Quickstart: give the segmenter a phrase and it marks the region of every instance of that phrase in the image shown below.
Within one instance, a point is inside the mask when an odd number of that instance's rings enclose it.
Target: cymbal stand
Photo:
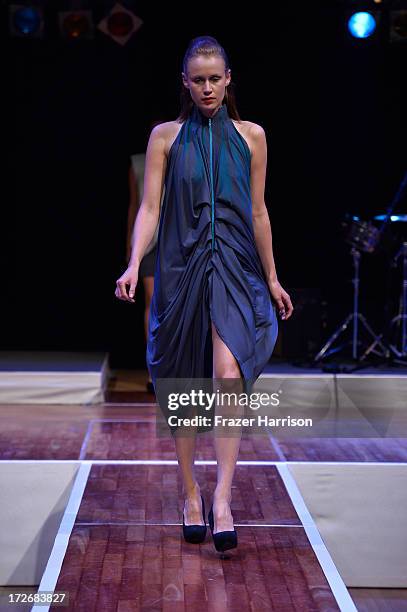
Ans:
[[[401,337],[400,351],[395,345],[390,344],[390,347],[398,358],[407,358],[407,242],[404,242],[401,247],[395,258],[396,262],[402,256],[402,281],[401,296],[400,311],[398,315],[392,319],[392,325],[400,321]]]
[[[402,258],[402,283],[399,310],[399,314],[392,319],[390,323],[391,327],[397,324],[399,325],[399,330],[401,336],[400,341],[400,350],[396,344],[389,344],[390,349],[397,358],[393,360],[404,365],[407,364],[407,335],[407,242],[404,242],[398,252],[395,256],[393,262],[393,266],[396,266],[399,258]],[[363,359],[373,350],[376,344],[376,341],[369,346],[361,358]],[[384,336],[381,333],[380,339]]]
[[[349,344],[349,341],[341,346],[336,348],[331,348],[335,341],[342,333],[346,331],[350,324],[353,323],[352,343],[352,356],[355,361],[358,361],[358,334],[359,322],[363,325],[366,330],[374,340],[374,347],[372,344],[370,351],[382,356],[388,356],[388,349],[381,340],[379,336],[376,335],[364,316],[358,312],[359,302],[359,286],[360,282],[359,278],[360,256],[360,251],[352,246],[351,253],[353,258],[354,272],[354,276],[352,280],[354,290],[353,297],[353,312],[348,315],[344,321],[331,336],[325,344],[314,358],[314,363],[336,352],[340,351]],[[381,352],[375,349],[376,344],[380,346]]]

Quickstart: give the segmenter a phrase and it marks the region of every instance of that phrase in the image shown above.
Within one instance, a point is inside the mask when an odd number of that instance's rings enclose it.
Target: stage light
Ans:
[[[391,11],[390,16],[390,42],[407,42],[407,10],[405,9],[403,10],[395,10]]]
[[[120,11],[115,13],[108,18],[108,24],[107,24],[109,32],[115,36],[121,37],[125,37],[129,35],[132,30],[133,25],[133,21],[129,14],[125,12]]]
[[[89,39],[93,38],[93,25],[91,11],[80,10],[79,11],[63,12],[59,12],[59,22],[61,34],[64,37],[68,39]]]
[[[104,33],[109,36],[118,43],[122,45],[126,44],[130,38],[141,26],[143,22],[140,18],[119,3],[117,3],[106,17],[98,24],[98,28]]]
[[[43,14],[40,7],[25,5],[10,5],[9,10],[9,28],[12,35],[15,36],[29,38],[40,38],[43,34]]]
[[[349,19],[348,24],[348,28],[351,34],[356,38],[366,38],[372,35],[376,28],[376,22],[374,17],[371,13],[365,12],[357,12],[352,15]]]

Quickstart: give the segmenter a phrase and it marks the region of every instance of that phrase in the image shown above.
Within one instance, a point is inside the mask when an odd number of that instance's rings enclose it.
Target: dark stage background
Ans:
[[[266,130],[269,151],[266,202],[270,213],[277,270],[283,286],[289,290],[314,289],[315,311],[324,318],[323,339],[351,309],[351,259],[339,227],[346,211],[367,219],[385,211],[406,171],[406,44],[389,44],[385,9],[378,36],[370,40],[352,40],[346,29],[347,16],[359,5],[326,1],[320,5],[308,3],[251,4],[245,11],[221,10],[220,5],[184,7],[176,4],[126,3],[145,23],[124,48],[99,32],[93,41],[61,41],[56,28],[56,11],[68,5],[47,4],[45,40],[12,39],[8,34],[7,5],[2,5],[2,74],[3,96],[2,131],[6,160],[4,165],[2,219],[3,349],[110,350],[113,367],[144,367],[143,284],[138,287],[135,304],[120,302],[114,297],[115,281],[126,268],[125,245],[128,198],[127,176],[130,154],[144,151],[153,119],[170,120],[177,117],[182,57],[191,38],[205,33],[217,37],[228,53],[241,117],[261,124]],[[379,331],[384,313],[386,256],[362,255],[361,309]],[[111,5],[101,4],[93,7],[101,19]],[[406,201],[398,212],[407,213]]]

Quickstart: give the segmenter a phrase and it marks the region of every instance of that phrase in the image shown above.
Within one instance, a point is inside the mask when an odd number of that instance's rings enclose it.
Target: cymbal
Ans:
[[[404,214],[400,215],[391,215],[389,221],[392,222],[407,222],[407,214]],[[384,221],[386,217],[386,215],[382,214],[384,215],[378,215],[374,217],[375,220],[380,221]]]

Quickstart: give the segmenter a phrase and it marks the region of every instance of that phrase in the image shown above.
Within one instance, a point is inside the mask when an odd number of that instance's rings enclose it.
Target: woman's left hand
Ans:
[[[283,288],[277,280],[269,283],[270,292],[275,301],[277,305],[278,314],[280,315],[281,319],[286,320],[291,316],[294,309],[289,295]]]

